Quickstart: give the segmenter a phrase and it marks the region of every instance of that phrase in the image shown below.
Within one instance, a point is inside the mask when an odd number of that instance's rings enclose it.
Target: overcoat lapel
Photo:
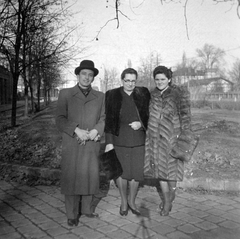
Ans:
[[[77,84],[73,89],[73,91],[72,96],[75,97],[76,97],[81,100],[85,102],[86,103],[90,101],[94,100],[98,97],[97,96],[93,90],[90,91],[87,97],[84,96],[84,95],[79,88]]]
[[[74,88],[73,86],[73,90],[72,95],[74,97],[76,97],[81,100],[85,100],[85,97],[79,88],[77,84]]]
[[[94,100],[98,97],[97,96],[93,90],[91,90],[86,98],[85,97],[86,103],[90,101]]]

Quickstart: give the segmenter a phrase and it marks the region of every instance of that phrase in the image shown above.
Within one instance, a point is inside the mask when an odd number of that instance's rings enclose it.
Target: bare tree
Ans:
[[[222,49],[209,44],[205,44],[202,49],[196,49],[197,55],[199,58],[199,65],[201,69],[202,70],[206,73],[210,70],[211,70],[215,69],[219,71],[220,69],[221,63],[225,54],[225,51]]]
[[[117,79],[118,74],[118,70],[114,67],[112,68],[108,69],[110,70],[105,69],[105,76],[107,77],[106,86],[106,90],[108,90],[119,87],[120,85],[120,81],[118,77]]]
[[[235,89],[240,89],[240,59],[237,59],[233,65],[232,69],[229,73],[229,74],[231,78],[232,82],[234,82],[235,86],[236,86]]]
[[[58,64],[58,59],[53,59],[55,58],[53,55],[53,57],[46,59],[43,63],[41,70],[42,79],[42,83],[43,87],[42,86],[45,105],[49,104],[50,100],[51,102],[50,95],[51,90],[52,90],[56,89],[55,88],[59,83],[59,79],[61,79],[59,68],[60,68]]]
[[[195,70],[193,67],[194,67],[192,60],[189,60],[187,57],[185,52],[183,52],[182,59],[183,60],[174,67],[175,68],[173,74],[174,81],[175,83],[180,85],[181,84],[188,83],[189,86],[189,81],[192,75],[193,77]]]
[[[137,84],[143,86],[148,87],[146,88],[151,89],[154,87],[154,83],[152,73],[154,68],[160,64],[161,60],[160,54],[156,52],[151,52],[146,58],[142,58],[141,61],[141,65],[138,69],[138,75],[139,73],[138,79],[139,79]]]

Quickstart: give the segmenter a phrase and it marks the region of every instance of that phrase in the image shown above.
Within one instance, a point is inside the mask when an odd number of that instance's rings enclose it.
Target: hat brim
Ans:
[[[77,75],[78,75],[81,70],[86,69],[92,70],[94,73],[94,77],[98,75],[99,71],[97,68],[92,68],[88,67],[90,68],[86,67],[80,67],[80,66],[76,68],[74,72],[76,76]]]

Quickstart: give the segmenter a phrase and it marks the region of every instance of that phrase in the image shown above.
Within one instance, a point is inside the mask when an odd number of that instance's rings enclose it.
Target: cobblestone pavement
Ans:
[[[63,199],[63,195],[60,194],[59,187],[51,186],[33,186],[33,187],[0,181],[0,239],[35,238],[48,239],[52,238],[59,239],[73,239],[77,238],[86,239],[104,239],[108,238],[119,239],[141,238],[162,239],[208,239],[212,238],[221,239],[240,239],[240,197],[232,197],[209,195],[199,195],[183,192],[178,192],[172,211],[169,216],[164,217],[160,216],[157,210],[160,200],[157,191],[152,187],[146,187],[140,188],[137,199],[137,203],[142,213],[142,217],[138,217],[129,212],[127,216],[123,217],[119,215],[119,211],[120,199],[118,189],[112,186],[107,190],[98,195],[95,201],[96,207],[96,211],[101,216],[97,219],[92,219],[82,216],[78,227],[71,227],[67,226]]]

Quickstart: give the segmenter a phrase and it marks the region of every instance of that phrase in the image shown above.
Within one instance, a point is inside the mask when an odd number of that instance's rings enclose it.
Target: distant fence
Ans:
[[[240,101],[240,92],[228,92],[226,93],[208,93],[205,95],[207,100],[218,101]]]
[[[235,110],[240,111],[240,101],[231,101],[223,100],[219,101],[209,100],[204,99],[202,100],[191,100],[191,106],[194,108],[202,108],[207,107],[213,109],[220,109]]]
[[[217,101],[227,101],[236,102],[240,101],[240,92],[225,92],[227,93],[221,92],[212,92],[210,93],[200,93],[196,94],[196,93],[191,95],[192,100],[200,100]]]

